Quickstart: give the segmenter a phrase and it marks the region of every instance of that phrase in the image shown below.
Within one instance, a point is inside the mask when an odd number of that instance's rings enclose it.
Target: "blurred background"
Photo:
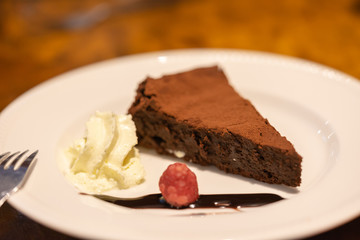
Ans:
[[[303,58],[324,64],[360,78],[360,0],[289,0],[259,0],[249,1],[227,0],[113,0],[106,1],[94,0],[0,0],[0,71],[1,77],[0,94],[1,98],[0,109],[4,108],[9,102],[29,88],[51,77],[86,64],[130,54],[168,49],[191,48],[227,48],[246,49],[273,52]]]
[[[252,1],[226,0],[115,0],[108,1],[90,0],[0,0],[0,111],[6,107],[10,102],[30,88],[52,77],[78,67],[100,61],[132,54],[163,50],[189,48],[226,48],[264,51],[297,57],[317,62],[342,71],[359,79],[360,75],[360,0],[256,0]],[[34,239],[71,239],[66,236],[47,229],[33,222],[6,204],[0,211],[0,239],[25,239],[25,232],[30,231]],[[360,239],[360,219],[320,236],[313,239]]]

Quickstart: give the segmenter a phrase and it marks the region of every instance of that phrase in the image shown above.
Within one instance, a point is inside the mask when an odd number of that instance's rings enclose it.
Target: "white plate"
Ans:
[[[337,226],[358,216],[360,212],[360,173],[359,149],[360,121],[360,83],[351,77],[332,69],[309,62],[281,56],[255,52],[224,50],[178,50],[129,56],[85,67],[59,76],[38,86],[24,94],[7,107],[0,116],[0,147],[5,151],[32,149],[40,149],[38,162],[26,186],[10,199],[10,204],[31,218],[51,228],[70,235],[84,238],[107,239],[213,239],[293,238],[309,236]],[[293,142],[296,149],[303,157],[303,183],[297,190],[280,186],[268,185],[236,176],[225,174],[211,167],[189,166],[198,175],[200,193],[224,193],[269,192],[278,194],[289,199],[274,204],[227,214],[212,214],[197,216],[189,216],[187,211],[167,210],[133,210],[106,203],[88,196],[79,195],[77,190],[62,175],[63,150],[84,133],[84,123],[95,110],[108,110],[125,114],[134,98],[137,85],[147,75],[156,76],[214,64],[218,64],[223,67],[234,87],[244,96],[250,99],[262,114],[284,135]],[[146,183],[126,191],[112,192],[117,195],[128,196],[157,192],[157,181],[164,168],[176,159],[161,156],[142,149],[141,154],[147,173]]]

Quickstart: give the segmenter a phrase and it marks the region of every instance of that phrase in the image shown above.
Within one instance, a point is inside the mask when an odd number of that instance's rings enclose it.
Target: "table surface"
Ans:
[[[229,0],[225,1],[211,0],[117,0],[110,1],[90,0],[75,1],[71,0],[51,1],[1,0],[0,5],[0,110],[4,109],[14,99],[32,87],[52,77],[72,69],[88,64],[125,55],[161,50],[191,48],[224,48],[257,50],[282,54],[314,61],[334,68],[360,79],[360,0],[320,0],[316,1],[306,0],[247,1]],[[0,209],[0,239],[73,239],[73,238],[51,230],[33,221],[5,203]],[[360,239],[360,216],[357,219],[309,239]]]

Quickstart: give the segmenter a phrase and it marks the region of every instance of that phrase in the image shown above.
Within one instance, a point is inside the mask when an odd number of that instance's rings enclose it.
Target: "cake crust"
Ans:
[[[157,79],[148,77],[139,85],[135,99],[129,110],[136,125],[140,146],[154,148],[159,154],[173,154],[178,151],[185,153],[182,159],[203,165],[213,165],[227,172],[253,178],[260,181],[291,186],[299,186],[301,182],[301,157],[295,150],[292,144],[271,125],[267,119],[263,118],[251,103],[239,95],[229,83],[223,71],[217,65],[164,76]]]

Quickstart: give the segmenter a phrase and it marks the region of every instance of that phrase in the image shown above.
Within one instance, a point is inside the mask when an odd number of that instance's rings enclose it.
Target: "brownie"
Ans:
[[[135,100],[129,110],[136,125],[139,145],[145,147],[154,149],[161,154],[168,154],[183,158],[184,160],[203,165],[214,165],[223,171],[248,177],[267,183],[282,184],[295,187],[301,184],[301,167],[302,157],[297,153],[292,144],[271,125],[267,119],[263,118],[251,103],[239,95],[229,83],[223,71],[217,66],[211,66],[192,70],[171,75],[166,75],[157,79],[149,77],[139,84]]]

